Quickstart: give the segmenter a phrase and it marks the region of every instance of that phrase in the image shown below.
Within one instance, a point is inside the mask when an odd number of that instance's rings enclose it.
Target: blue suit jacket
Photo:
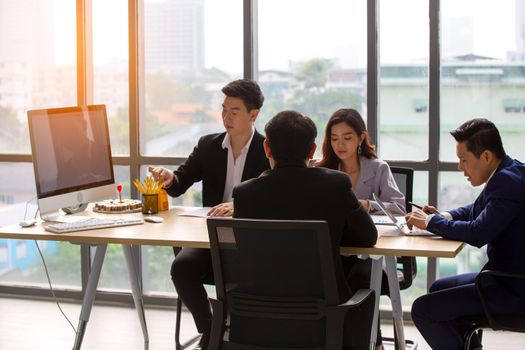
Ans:
[[[497,270],[512,273],[525,274],[525,165],[519,161],[506,156],[487,183],[485,187],[473,204],[450,211],[453,220],[448,220],[436,214],[430,221],[426,229],[445,238],[461,241],[477,247],[487,246],[488,261],[483,269]],[[521,295],[521,299],[525,298],[525,283],[515,283],[511,289]]]

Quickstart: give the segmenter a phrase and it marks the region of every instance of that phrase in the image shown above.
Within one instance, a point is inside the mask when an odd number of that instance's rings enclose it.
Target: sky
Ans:
[[[316,1],[294,0],[259,0],[259,66],[261,70],[268,69],[288,70],[291,61],[304,61],[314,57],[335,58],[342,67],[366,67],[366,0],[328,0]],[[425,60],[428,56],[428,1],[418,0],[381,0],[380,5],[380,51],[381,63],[406,63]],[[504,59],[507,51],[515,49],[515,0],[442,0],[442,18],[444,25],[448,17],[472,17],[472,45],[474,53]],[[216,67],[231,73],[242,71],[242,0],[205,0],[205,63],[207,67]],[[95,64],[126,61],[128,52],[127,39],[127,0],[93,0]],[[75,61],[74,37],[75,1],[67,0],[52,0],[55,6],[55,51],[57,64],[69,64]],[[164,0],[145,0],[149,2]]]

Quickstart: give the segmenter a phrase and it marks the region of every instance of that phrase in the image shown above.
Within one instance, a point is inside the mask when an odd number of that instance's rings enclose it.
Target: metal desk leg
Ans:
[[[93,303],[96,295],[96,291],[107,247],[107,244],[96,245],[96,252],[92,264],[84,297],[78,324],[73,350],[80,350],[85,331],[86,326],[89,319]]]
[[[374,313],[371,332],[370,345],[370,350],[374,350],[377,336],[377,332],[379,315],[379,304],[381,291],[382,271],[383,259],[385,258],[382,256],[370,256],[372,259],[372,267],[370,283],[370,288],[375,291],[375,300]]]
[[[405,350],[405,341],[403,319],[402,305],[401,300],[400,293],[399,284],[397,276],[397,270],[396,266],[397,264],[395,256],[385,256],[386,264],[386,270],[388,279],[390,299],[391,299],[392,309],[394,324],[394,328],[396,333],[398,345],[398,349]]]
[[[146,322],[144,309],[144,305],[142,295],[142,290],[139,281],[138,272],[136,267],[133,261],[132,254],[132,249],[131,245],[123,244],[122,246],[127,266],[134,304],[138,314],[144,338],[144,349],[147,350],[149,346],[149,339]]]
[[[436,281],[438,274],[438,258],[430,257],[428,257],[427,260],[427,293],[432,283]]]

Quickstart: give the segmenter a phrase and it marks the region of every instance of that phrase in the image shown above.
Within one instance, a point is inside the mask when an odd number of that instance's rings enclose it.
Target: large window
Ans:
[[[145,115],[141,116],[140,152],[145,155],[186,157],[190,153],[199,137],[205,134],[222,131],[221,111],[222,97],[221,88],[230,81],[242,77],[243,66],[242,49],[242,0],[213,1],[195,0],[174,0],[168,1],[144,0],[145,90]]]
[[[149,156],[166,156],[187,157],[192,150],[200,136],[214,132],[222,132],[221,107],[223,99],[221,88],[230,81],[241,78],[243,73],[242,0],[215,1],[193,0],[176,0],[170,1],[144,0],[144,28],[145,114],[140,116],[140,153]],[[142,252],[144,267],[144,284],[146,293],[175,292],[169,276],[170,267],[173,256],[173,249],[158,247],[143,247]],[[171,200],[171,204],[195,206],[202,206],[200,183],[195,185],[183,196]],[[143,179],[147,174],[147,167],[143,166],[140,173]]]
[[[441,134],[440,160],[457,162],[455,142],[449,132],[470,118],[485,117],[494,122],[500,131],[506,151],[514,158],[524,159],[525,151],[522,146],[525,130],[525,100],[525,57],[523,29],[525,25],[525,16],[523,10],[519,11],[520,1],[458,1],[442,0],[442,45]],[[473,202],[482,188],[473,188],[461,173],[444,172],[440,174],[439,204],[442,209],[450,209]],[[479,270],[485,264],[485,256],[480,249],[468,246],[453,263],[458,266],[447,274]]]
[[[76,105],[75,35],[75,3],[67,0],[31,0],[9,1],[2,0],[0,4],[0,148],[2,153],[28,153],[30,148],[26,113],[28,109],[45,108]]]
[[[98,104],[105,104],[107,112],[110,130],[110,136],[113,155],[129,155],[129,85],[128,16],[128,0],[114,0],[110,1],[98,0],[93,0],[93,103]]]
[[[75,2],[64,0],[31,0],[9,1],[0,1],[0,149],[2,153],[29,153],[30,149],[26,110],[33,109],[76,105]],[[1,162],[0,167],[0,225],[14,224],[25,217],[34,217],[36,208],[35,198],[36,194],[32,163]],[[31,241],[0,239],[0,281],[6,284],[39,287],[47,283],[35,242]],[[53,280],[62,288],[80,288],[80,257],[78,245],[74,249],[74,253],[70,254],[70,243],[48,242],[40,242],[40,247],[50,268]]]
[[[35,217],[37,208],[36,201],[36,191],[32,163],[0,163],[0,226],[16,223],[22,219]],[[30,240],[0,239],[0,282],[9,285],[20,285],[47,288],[47,282],[45,274],[35,242]],[[78,245],[72,245],[66,242],[40,241],[39,245],[49,267],[52,281],[61,288],[80,288],[80,250]]]
[[[472,188],[456,168],[455,142],[448,133],[467,119],[482,116],[494,121],[502,133],[505,148],[512,157],[525,159],[525,151],[521,145],[525,129],[525,1],[500,1],[340,0],[310,1],[288,0],[259,0],[249,12],[245,0],[142,0],[86,1],[87,9],[75,9],[76,1],[56,0],[0,1],[0,225],[15,223],[24,217],[25,203],[35,196],[26,118],[27,109],[74,105],[81,101],[107,104],[117,182],[123,184],[125,198],[137,195],[129,180],[146,177],[148,164],[174,169],[184,161],[201,135],[224,130],[221,121],[222,86],[232,80],[244,77],[258,79],[267,100],[255,125],[260,131],[268,119],[282,109],[295,109],[313,118],[319,130],[318,144],[322,142],[324,127],[329,116],[338,108],[351,107],[360,111],[365,120],[372,120],[371,135],[378,135],[379,156],[393,164],[415,168],[414,201],[419,204],[432,203],[445,210],[472,202],[482,188]],[[0,285],[38,286],[45,281],[33,242],[0,240]],[[54,281],[66,289],[79,289],[87,250],[67,243],[41,243]],[[145,293],[155,297],[174,293],[168,271],[174,254],[170,248],[142,247],[140,265]],[[129,289],[121,247],[112,244],[109,248],[99,286],[105,293]],[[483,250],[468,249],[457,259],[441,259],[439,273],[443,275],[478,270],[485,260]],[[424,292],[426,283],[426,259],[418,259],[419,273],[413,287],[403,293],[406,305]],[[170,204],[201,205],[201,186],[200,182]],[[366,31],[378,24],[377,38]],[[76,26],[76,17],[86,20],[86,26]],[[27,216],[34,215],[36,206],[30,203]],[[367,44],[377,45],[378,57],[367,57],[376,50]],[[379,71],[366,66],[375,60]],[[77,83],[77,72],[86,72],[86,82],[80,75]],[[170,303],[166,299],[154,298],[158,303]],[[366,12],[377,5],[377,13]],[[440,134],[439,142],[431,138]]]
[[[366,81],[367,77],[366,60],[366,0],[352,1],[329,0],[322,3],[289,0],[258,1],[259,42],[259,74],[258,79],[265,95],[265,104],[257,122],[259,129],[263,129],[265,123],[278,112],[284,109],[296,110],[312,118],[318,127],[317,145],[322,144],[324,127],[331,114],[341,108],[353,108],[359,110],[366,121]]]
[[[467,0],[459,2],[451,0],[442,0],[443,39],[442,58],[443,62],[442,75],[442,116],[441,121],[442,139],[440,153],[441,159],[455,161],[455,142],[448,132],[460,125],[463,121],[477,117],[487,117],[496,124],[501,133],[506,151],[514,158],[525,159],[525,150],[522,146],[523,135],[525,131],[525,29],[524,1],[483,1]]]
[[[429,46],[428,1],[410,0],[392,1],[384,0],[380,2],[379,47],[380,66],[379,115],[379,131],[380,143],[379,152],[382,159],[401,160],[423,160],[428,159],[428,59]]]

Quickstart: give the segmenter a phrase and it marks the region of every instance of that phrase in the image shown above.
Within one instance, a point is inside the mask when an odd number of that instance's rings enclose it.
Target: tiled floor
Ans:
[[[72,348],[75,335],[72,329],[63,317],[53,302],[0,297],[0,350],[30,350],[39,349],[44,350],[51,349],[56,350]],[[92,311],[83,343],[82,350],[140,350],[144,349],[143,336],[135,309],[129,307],[96,305]],[[150,342],[148,350],[174,350],[174,333],[175,311],[170,309],[146,308],[146,316]],[[525,334],[501,332],[487,332],[485,336],[485,349],[493,349],[520,350],[525,349]],[[81,305],[72,303],[62,303],[63,309],[76,327]],[[417,340],[419,344],[418,349],[425,350],[430,349],[413,326],[407,324],[405,331],[407,338]],[[195,329],[190,315],[186,312],[183,316],[183,338],[195,333]],[[386,324],[382,327],[384,335],[392,335],[392,326]],[[388,345],[385,349],[394,349]]]

